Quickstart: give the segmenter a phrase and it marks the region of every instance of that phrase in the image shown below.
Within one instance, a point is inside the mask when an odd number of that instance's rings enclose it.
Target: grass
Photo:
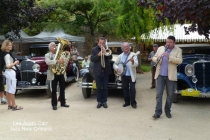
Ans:
[[[148,72],[151,71],[151,67],[150,64],[142,64],[141,66],[141,70],[144,72]]]

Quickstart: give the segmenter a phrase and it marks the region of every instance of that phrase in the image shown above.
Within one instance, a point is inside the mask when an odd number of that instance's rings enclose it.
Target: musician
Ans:
[[[115,62],[113,66],[114,69],[119,72],[121,71],[118,67],[117,65],[121,63],[127,64],[126,65],[126,70],[125,75],[122,76],[122,85],[124,94],[124,98],[125,104],[124,102],[123,107],[129,106],[131,104],[132,107],[135,108],[137,107],[137,103],[135,99],[136,95],[136,91],[135,87],[136,81],[136,68],[138,65],[138,60],[136,54],[132,52],[130,52],[130,48],[131,48],[128,42],[124,42],[121,47],[123,51],[123,53],[119,55]]]
[[[157,52],[158,46],[159,45],[155,44],[153,46],[153,51],[149,54],[148,59],[148,61],[151,61],[151,68],[152,80],[150,89],[156,88],[155,87],[156,85],[154,77],[155,75],[156,67],[154,66],[155,64],[152,60],[152,58],[155,54]]]
[[[154,120],[155,119],[159,118],[162,113],[162,100],[163,92],[166,85],[166,89],[167,97],[164,109],[165,112],[167,117],[170,118],[172,117],[171,114],[172,99],[174,91],[174,88],[176,84],[177,78],[177,64],[181,64],[182,62],[182,50],[179,48],[175,46],[175,37],[173,36],[168,36],[167,40],[166,41],[166,45],[158,48],[157,52],[152,59],[153,61],[157,63],[158,62],[156,69],[155,77],[156,81],[156,104],[155,113],[153,116]]]
[[[59,81],[60,91],[60,97],[61,107],[68,107],[70,106],[66,104],[65,99],[65,85],[66,73],[59,75],[53,73],[51,69],[51,65],[59,64],[63,64],[68,60],[61,59],[57,60],[53,60],[55,56],[56,52],[56,44],[53,42],[52,41],[49,45],[49,53],[45,54],[45,61],[48,66],[47,76],[47,80],[51,81],[52,88],[52,92],[51,103],[53,110],[57,110],[57,97],[56,93],[57,89],[57,84]],[[70,55],[70,52],[68,51],[65,52],[67,53],[65,54]]]
[[[112,73],[111,68],[109,61],[110,60],[112,59],[112,54],[108,55],[109,56],[103,55],[106,48],[105,44],[106,40],[104,37],[100,37],[98,40],[98,44],[92,50],[91,57],[91,61],[94,62],[93,72],[95,76],[96,84],[97,88],[96,93],[97,91],[97,99],[98,105],[97,103],[97,108],[99,108],[102,106],[105,108],[109,107],[108,106],[107,104],[108,88],[109,75]],[[102,63],[106,63],[105,64],[105,67],[102,67]],[[101,57],[104,57],[104,62],[103,62],[103,58]]]

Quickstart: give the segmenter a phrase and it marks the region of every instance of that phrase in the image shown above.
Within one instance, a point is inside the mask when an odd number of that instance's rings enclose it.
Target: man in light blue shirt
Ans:
[[[121,47],[123,51],[123,53],[119,55],[114,64],[113,67],[115,70],[115,71],[119,72],[121,71],[119,67],[118,68],[118,64],[123,63],[125,66],[126,64],[126,69],[125,74],[121,76],[122,82],[122,86],[124,94],[124,98],[125,104],[124,102],[123,107],[129,106],[130,105],[134,108],[138,107],[137,106],[137,103],[135,99],[136,95],[136,91],[135,87],[136,81],[136,68],[138,65],[138,60],[136,54],[132,52],[130,52],[131,47],[130,47],[129,43],[125,42],[124,42]]]

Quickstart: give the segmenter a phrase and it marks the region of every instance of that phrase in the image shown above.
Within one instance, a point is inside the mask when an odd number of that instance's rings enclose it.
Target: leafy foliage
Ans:
[[[110,21],[113,17],[113,8],[114,8],[112,0],[61,0],[63,1],[57,0],[37,0],[38,5],[42,6],[47,7],[51,5],[55,5],[55,10],[48,18],[45,22],[42,22],[42,26],[45,25],[45,29],[50,30],[52,30],[56,28],[62,28],[68,33],[75,35],[87,34],[91,36],[92,44],[96,43],[94,38],[96,33],[96,32],[100,32],[101,34],[105,35],[109,34],[112,30],[109,28],[113,27],[113,23],[111,27],[110,25]]]
[[[149,36],[149,32],[153,29],[159,26],[159,24],[155,19],[155,15],[153,9],[147,9],[143,7],[140,8],[137,4],[136,0],[118,0],[118,4],[116,11],[118,11],[118,18],[117,31],[118,35],[122,36],[125,38],[129,39],[134,37],[135,39],[136,47],[136,51],[140,51],[141,49],[139,45],[139,44],[141,40],[141,35],[144,34],[146,35],[144,36]],[[139,65],[137,69],[137,72],[140,73],[142,72],[141,67],[141,55],[138,56],[139,64]]]
[[[153,8],[156,12],[156,16],[158,21],[165,23],[167,21],[172,24],[178,23],[182,24],[186,23],[190,23],[192,24],[189,28],[185,27],[185,30],[186,34],[197,31],[200,35],[204,35],[205,37],[209,39],[210,27],[210,1],[208,0],[138,0],[138,4],[140,7]]]
[[[19,37],[20,37],[19,32],[22,28],[30,27],[31,26],[31,22],[39,22],[42,16],[44,15],[48,15],[53,9],[53,7],[45,8],[47,9],[42,9],[39,7],[34,7],[34,0],[1,0],[0,3],[0,27],[0,33],[5,35],[5,38],[8,38],[13,39]],[[10,32],[9,34],[7,33]]]
[[[118,31],[117,29],[118,33],[119,34],[127,38],[130,38],[135,37],[139,43],[140,40],[142,39],[140,38],[143,33],[147,34],[153,29],[159,26],[159,24],[160,23],[156,22],[153,9],[149,9],[143,8],[138,7],[136,0],[118,0],[119,4],[117,11],[119,11],[118,18],[118,26],[117,24]]]

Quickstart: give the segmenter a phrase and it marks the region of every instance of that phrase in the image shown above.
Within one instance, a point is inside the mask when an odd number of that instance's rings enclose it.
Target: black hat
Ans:
[[[153,47],[158,47],[158,45],[157,44],[153,44]]]

